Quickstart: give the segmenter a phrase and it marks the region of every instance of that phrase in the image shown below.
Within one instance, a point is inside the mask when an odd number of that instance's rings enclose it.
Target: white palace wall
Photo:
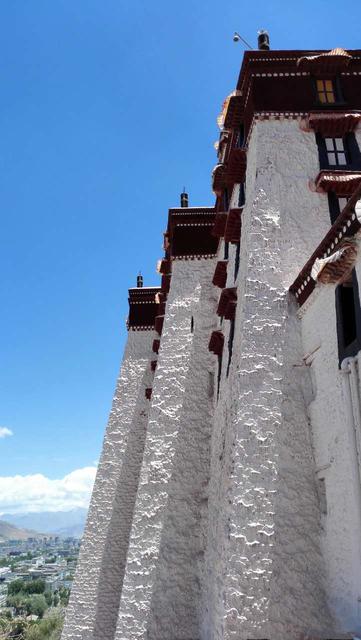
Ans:
[[[151,386],[152,375],[149,368],[154,332],[130,330],[106,432],[95,482],[76,572],[61,640],[101,640],[113,639],[123,578],[130,529],[144,446],[149,404],[145,397],[145,388]]]
[[[354,419],[349,387],[351,374],[339,369],[334,285],[321,285],[316,288],[299,312],[302,323],[303,355],[305,356],[304,369],[309,368],[312,380],[312,394],[308,407],[312,428],[316,468],[315,472],[322,505],[321,522],[321,545],[326,565],[327,591],[330,607],[337,620],[337,627],[340,631],[361,634],[361,512],[360,469],[357,454],[357,426]],[[359,283],[361,275],[361,265],[359,261],[357,268]]]
[[[334,286],[318,287],[300,311],[287,290],[330,227],[327,196],[310,191],[309,184],[319,172],[319,158],[314,134],[302,131],[296,119],[255,121],[247,154],[246,203],[243,208],[239,272],[235,279],[236,246],[230,244],[226,286],[238,289],[232,357],[227,375],[230,322],[215,315],[220,292],[212,283],[216,259],[174,260],[155,377],[150,371],[154,331],[130,331],[101,457],[77,571],[62,638],[68,640],[299,640],[306,636],[330,638],[341,632],[361,632],[360,602],[361,526],[360,467],[356,452],[355,408],[351,409],[349,375],[338,368]],[[216,327],[225,333],[219,392],[217,358],[208,351],[209,336]],[[238,207],[238,187],[234,189],[231,207]],[[224,242],[220,242],[218,260],[224,260]],[[151,401],[145,399],[145,389],[152,387]],[[361,279],[361,264],[356,265]]]
[[[153,390],[144,456],[128,554],[126,572],[121,599],[115,639],[122,640],[145,638],[152,640],[186,639],[199,637],[201,586],[205,579],[203,573],[207,503],[207,485],[209,477],[209,458],[213,385],[213,361],[208,349],[208,339],[214,323],[215,297],[211,283],[215,260],[173,260],[172,275]]]
[[[228,286],[237,286],[238,299],[232,360],[228,381],[225,376],[229,322],[225,321],[225,342],[220,397],[215,409],[215,422],[212,446],[210,500],[210,529],[207,562],[210,574],[209,605],[204,620],[205,638],[295,638],[308,629],[320,633],[332,627],[324,595],[324,568],[319,546],[320,520],[311,437],[305,402],[310,386],[308,373],[294,366],[301,361],[302,351],[299,326],[287,289],[329,227],[329,214],[326,198],[309,190],[309,182],[319,171],[317,147],[314,136],[301,131],[296,120],[258,122],[253,129],[247,156],[246,204],[243,210],[239,275],[234,285],[232,264],[228,271]]]

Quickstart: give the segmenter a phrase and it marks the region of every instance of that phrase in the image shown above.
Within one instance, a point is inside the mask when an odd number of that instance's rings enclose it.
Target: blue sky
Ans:
[[[0,103],[1,291],[2,310],[1,315],[0,426],[11,431],[13,436],[0,430],[0,478],[8,477],[2,491],[11,492],[12,476],[20,476],[18,491],[6,505],[18,510],[25,490],[39,473],[50,487],[78,471],[92,482],[126,336],[127,288],[134,285],[140,268],[148,285],[159,283],[155,268],[161,249],[168,207],[177,205],[184,184],[190,194],[190,204],[213,204],[209,175],[216,160],[213,144],[217,137],[216,118],[224,98],[235,86],[244,49],[231,40],[235,29],[255,46],[257,29],[269,28],[272,49],[361,47],[359,32],[361,9],[359,1],[247,2],[136,0],[12,0],[0,4]]]

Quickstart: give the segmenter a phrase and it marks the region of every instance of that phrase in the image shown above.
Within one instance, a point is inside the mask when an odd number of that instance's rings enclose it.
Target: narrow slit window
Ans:
[[[325,478],[318,478],[317,490],[318,494],[319,501],[320,511],[322,515],[327,515],[327,504],[326,487]]]
[[[336,102],[336,98],[334,84],[333,80],[327,79],[329,80],[323,79],[317,79],[316,82],[317,91],[318,99],[321,104],[332,104]]]
[[[235,325],[235,321],[234,319],[230,321],[230,329],[228,343],[228,360],[226,376],[228,377],[232,358],[233,346],[234,335]]]
[[[239,186],[238,203],[238,207],[243,207],[245,203],[245,190],[244,185],[242,182]]]
[[[224,253],[223,258],[224,260],[228,260],[229,254],[229,244],[228,242],[224,242]]]
[[[360,348],[361,343],[360,339],[361,335],[361,317],[359,296],[357,279],[355,270],[353,270],[348,281],[337,286],[336,291],[336,306],[339,359],[340,364],[345,357],[350,357],[356,355]]]
[[[218,356],[218,363],[217,382],[217,401],[219,397],[220,387],[221,378],[222,370],[222,354],[221,354],[219,355]]]
[[[240,242],[238,242],[236,246],[235,262],[234,271],[234,282],[236,279],[238,274],[240,262]]]

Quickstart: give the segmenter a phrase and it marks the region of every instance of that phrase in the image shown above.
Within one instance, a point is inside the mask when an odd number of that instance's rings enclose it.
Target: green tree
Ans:
[[[23,636],[23,640],[60,640],[63,623],[63,618],[60,614],[56,614],[50,616],[45,619],[35,623],[31,625]]]
[[[16,593],[16,594],[8,596],[6,603],[8,607],[14,607],[16,615],[22,615],[28,611],[28,605],[29,597],[21,593]]]
[[[29,594],[40,594],[44,593],[46,586],[46,584],[44,580],[40,579],[36,579],[29,582],[26,582],[23,588],[23,591]]]
[[[30,596],[28,604],[28,610],[29,614],[37,615],[41,619],[48,607],[45,597],[41,594],[36,594],[31,596]]]
[[[13,581],[8,585],[8,595],[13,595],[19,593],[24,590],[25,582],[21,579],[17,579]]]
[[[65,587],[61,587],[59,590],[59,594],[60,602],[62,606],[67,606],[69,601],[70,591],[69,589]]]

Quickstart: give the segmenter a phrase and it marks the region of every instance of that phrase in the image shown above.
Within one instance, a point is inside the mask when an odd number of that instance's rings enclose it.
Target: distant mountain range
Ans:
[[[5,521],[0,520],[0,542],[5,542],[11,540],[25,540],[31,537],[34,538],[41,538],[45,534],[41,534],[36,531],[28,529],[19,528]]]
[[[16,514],[2,514],[1,519],[23,529],[33,529],[37,531],[41,531],[46,534],[57,535],[67,537],[81,537],[84,529],[87,513],[87,509],[81,508],[76,508],[69,511],[46,512],[34,513],[29,512]]]

